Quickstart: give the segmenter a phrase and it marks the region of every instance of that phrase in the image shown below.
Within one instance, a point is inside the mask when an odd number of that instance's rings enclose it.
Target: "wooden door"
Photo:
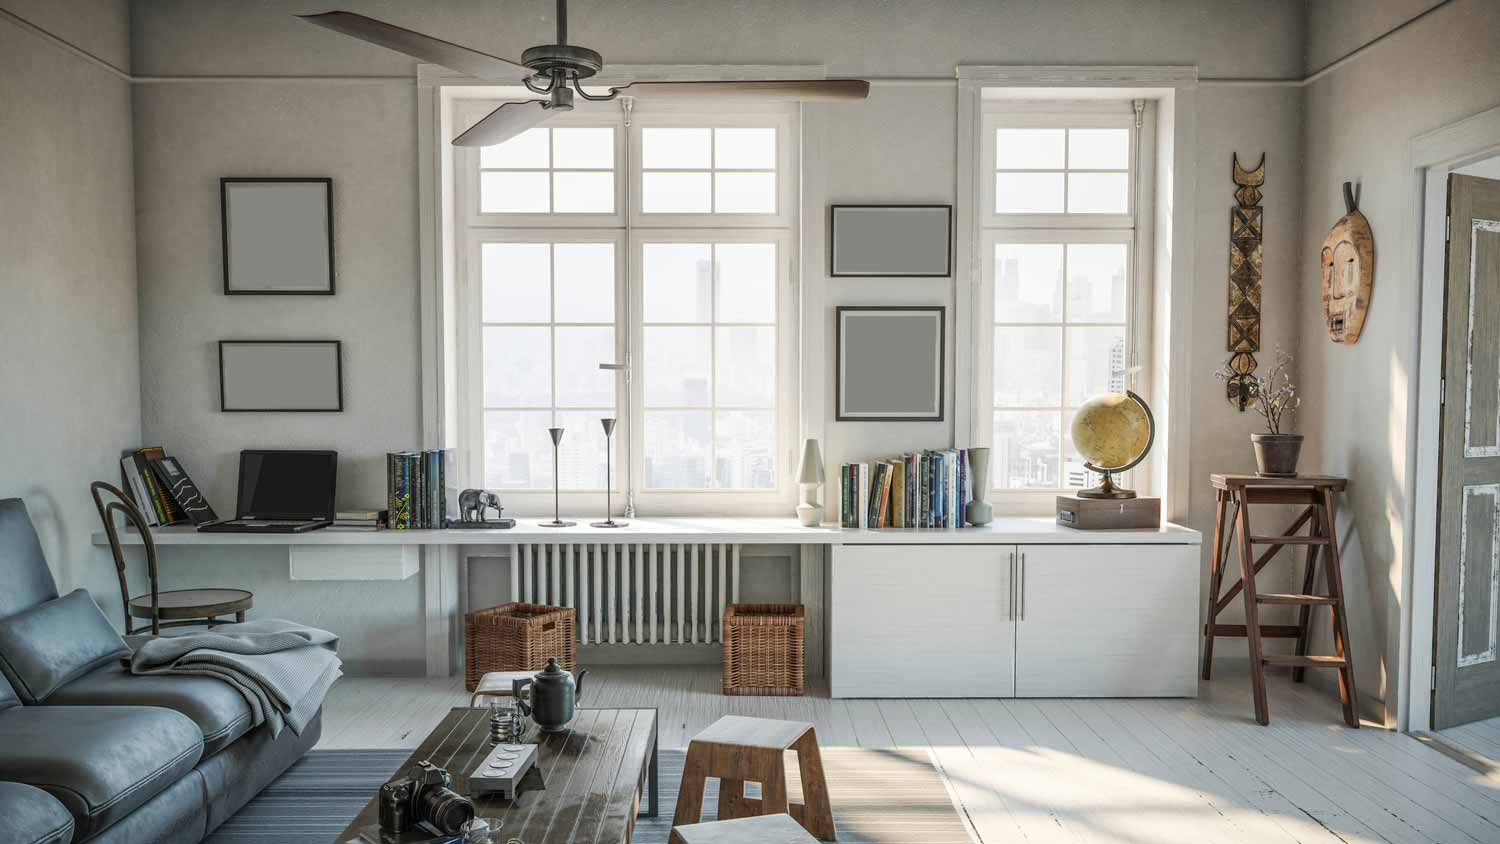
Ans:
[[[1011,583],[1014,546],[901,545],[873,546],[849,545],[833,548],[830,584],[830,682],[832,697],[1008,697],[1014,694],[1015,625]]]
[[[1500,547],[1500,181],[1460,175],[1449,176],[1443,402],[1440,451],[1438,581],[1435,646],[1436,679],[1433,704],[1434,727],[1440,728],[1500,715]]]
[[[1020,547],[1016,649],[1016,695],[1022,697],[1196,697],[1199,590],[1199,545],[1049,545]]]

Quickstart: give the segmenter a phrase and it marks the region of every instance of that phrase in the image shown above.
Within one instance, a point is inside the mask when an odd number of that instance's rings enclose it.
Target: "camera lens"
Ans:
[[[456,834],[475,816],[474,807],[471,801],[450,789],[443,787],[430,787],[423,790],[418,799],[418,815],[445,834]]]

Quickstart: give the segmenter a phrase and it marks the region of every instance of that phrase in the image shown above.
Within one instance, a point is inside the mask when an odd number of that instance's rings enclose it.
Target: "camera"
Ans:
[[[421,822],[425,822],[441,833],[447,835],[457,834],[475,815],[474,805],[470,800],[451,789],[451,778],[446,770],[425,760],[410,767],[381,787],[379,793],[379,824],[382,831],[394,833],[404,832]]]

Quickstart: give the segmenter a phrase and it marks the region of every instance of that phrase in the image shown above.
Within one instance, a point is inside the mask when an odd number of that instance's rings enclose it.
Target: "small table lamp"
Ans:
[[[819,487],[825,480],[824,468],[818,441],[812,438],[805,440],[798,478],[798,482],[801,486],[802,499],[796,510],[801,525],[812,527],[819,526],[823,520],[823,508],[818,502]]]

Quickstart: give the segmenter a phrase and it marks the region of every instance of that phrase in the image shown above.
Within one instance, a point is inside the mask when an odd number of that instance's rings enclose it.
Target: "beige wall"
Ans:
[[[1409,530],[1403,517],[1411,493],[1410,442],[1416,413],[1411,403],[1415,378],[1419,280],[1413,271],[1413,249],[1421,233],[1414,227],[1408,144],[1413,137],[1500,104],[1500,6],[1490,0],[1456,0],[1305,88],[1305,207],[1298,263],[1301,321],[1301,373],[1306,399],[1299,429],[1308,435],[1306,466],[1351,478],[1340,530],[1358,678],[1363,696],[1391,699],[1397,689],[1401,611],[1402,557]],[[1339,185],[1347,180],[1361,185],[1359,208],[1369,220],[1375,237],[1377,266],[1370,309],[1360,341],[1352,347],[1329,342],[1321,317],[1321,281],[1316,252],[1328,230],[1344,211]],[[1413,2],[1360,3],[1394,27]],[[1314,27],[1309,52],[1333,52],[1329,39]]]
[[[87,491],[90,480],[118,480],[120,450],[140,444],[140,403],[129,82],[5,20],[0,20],[0,497],[22,497],[36,525],[60,590],[88,587],[113,621],[121,621],[119,595],[109,554],[90,545],[90,533],[100,527]],[[16,11],[34,11],[89,50],[119,66],[128,66],[126,2],[90,2],[66,15],[45,3],[15,3]]]

